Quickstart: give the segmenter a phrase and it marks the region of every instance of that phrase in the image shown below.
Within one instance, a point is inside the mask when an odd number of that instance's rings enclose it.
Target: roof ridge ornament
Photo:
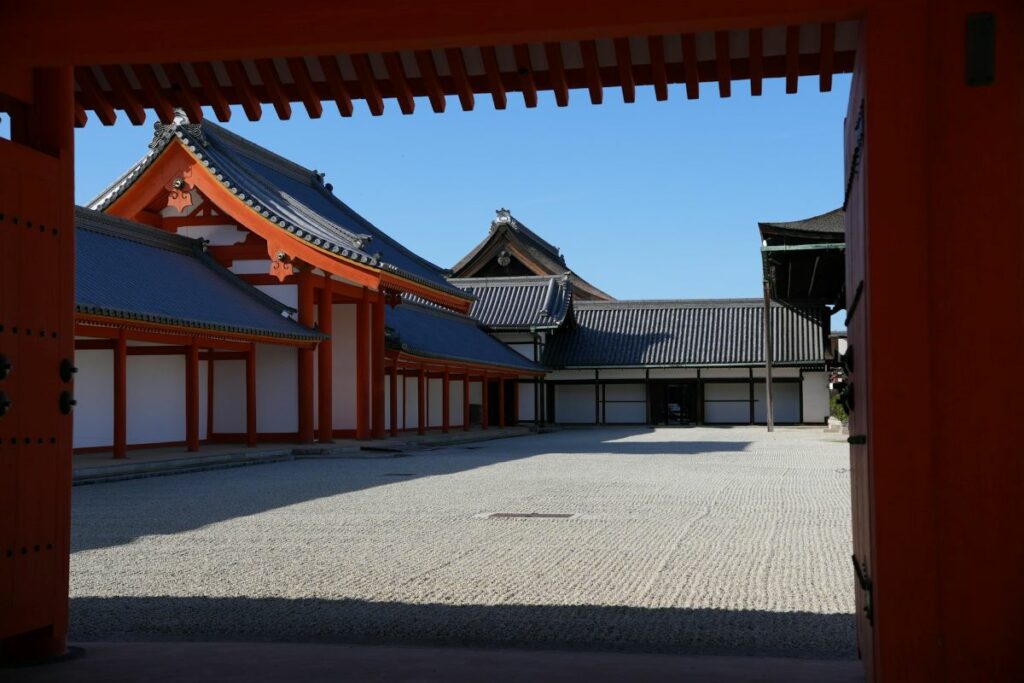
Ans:
[[[162,146],[180,131],[183,136],[190,138],[204,147],[208,145],[201,123],[191,123],[184,109],[176,108],[171,122],[166,124],[158,120],[154,125],[154,135],[149,144],[149,149],[156,149]]]
[[[506,208],[501,208],[496,211],[496,218],[491,221],[490,231],[492,233],[501,226],[507,226],[513,229],[517,229],[519,225],[517,220],[512,215],[510,211]]]

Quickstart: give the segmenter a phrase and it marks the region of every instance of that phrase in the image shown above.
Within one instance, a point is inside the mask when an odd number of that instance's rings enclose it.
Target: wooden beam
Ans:
[[[170,82],[173,90],[178,99],[178,103],[185,112],[192,123],[201,123],[203,116],[202,108],[192,91],[190,83],[179,63],[171,63],[161,65],[167,78]]]
[[[452,79],[462,107],[465,112],[473,110],[475,103],[473,90],[469,79],[464,56],[461,48],[447,48],[445,53]]]
[[[76,351],[81,350],[113,350],[116,346],[116,340],[110,339],[76,339],[74,343],[74,348]]]
[[[82,94],[85,95],[86,101],[97,115],[103,125],[108,126],[114,125],[117,117],[113,107],[97,81],[91,67],[75,67],[75,79],[78,84]]]
[[[589,91],[592,104],[601,104],[603,100],[603,86],[595,41],[591,40],[587,40],[580,43],[581,54],[587,85]]]
[[[275,65],[272,60],[266,58],[253,60],[267,95],[278,116],[282,120],[289,120],[291,116],[291,105],[284,91]]]
[[[524,101],[526,108],[533,108],[537,106],[537,90],[533,75],[533,68],[532,63],[527,45],[523,44],[516,44],[513,49],[521,91],[523,96]]]
[[[565,75],[563,55],[560,42],[549,42],[544,44],[548,68],[549,81],[554,94],[557,106],[564,107],[568,105],[569,99],[569,92]]]
[[[303,443],[312,443],[314,438],[313,402],[314,386],[314,350],[309,348],[301,348],[297,350],[298,356],[297,372],[298,404],[298,442]],[[315,314],[314,301],[314,282],[307,270],[298,275],[298,323],[309,328],[314,327]]]
[[[125,458],[127,449],[127,400],[126,393],[127,339],[126,335],[122,329],[115,341],[113,368],[113,457],[117,459]]]
[[[819,75],[819,89],[822,93],[831,91],[832,85],[832,75],[834,64],[834,58],[836,26],[834,22],[827,22],[821,25],[821,32],[819,56],[820,60]]]
[[[796,93],[798,89],[800,38],[800,27],[796,25],[787,26],[786,35],[786,94],[792,94]]]
[[[318,441],[322,443],[333,443],[333,336],[329,336],[318,344],[317,352],[318,412],[319,425],[318,430]],[[320,289],[317,310],[317,323],[321,332],[328,335],[333,335],[333,298],[329,289]]]
[[[328,55],[319,57],[319,62],[325,78],[328,88],[341,116],[348,117],[353,114],[353,104],[335,55]]]
[[[189,346],[186,356],[186,444],[188,452],[195,452],[199,450],[199,346],[194,340]]]
[[[103,73],[122,109],[133,124],[139,125],[146,120],[146,111],[136,96],[135,91],[128,81],[120,65],[115,65],[102,68]]]
[[[480,48],[485,70],[495,109],[502,110],[506,108],[507,104],[506,90],[502,81],[501,72],[497,59],[495,50],[493,46],[484,46]]]
[[[209,62],[199,61],[191,64],[202,89],[218,120],[225,123],[230,120],[232,112],[223,91]]]
[[[246,374],[246,444],[250,447],[255,447],[258,441],[257,432],[256,374],[256,349],[255,344],[250,344],[246,352],[245,370]]]
[[[288,58],[286,61],[297,91],[310,119],[317,119],[321,117],[323,112],[323,107],[313,85],[307,64],[303,58]]]
[[[415,109],[415,101],[408,83],[400,56],[397,52],[388,52],[383,55],[389,80],[402,113],[406,115],[412,114]]]
[[[763,64],[763,31],[759,28],[754,28],[749,31],[749,55],[748,59],[749,65],[750,91],[752,96],[760,96],[762,92]]]
[[[657,101],[666,101],[668,97],[668,87],[667,72],[664,54],[664,37],[659,35],[657,36],[650,36],[648,40],[651,65],[652,80]]]
[[[370,111],[373,116],[380,116],[384,109],[384,103],[367,54],[352,54],[350,58],[357,76],[363,98],[366,102]]]
[[[150,106],[156,113],[162,122],[166,124],[172,122],[174,118],[174,106],[166,97],[163,90],[149,65],[141,64],[128,66],[140,84],[149,101]]]
[[[731,96],[731,62],[729,38],[729,31],[715,31],[715,49],[716,69],[718,81],[720,98],[726,98]]]
[[[261,119],[262,113],[262,105],[254,90],[246,72],[240,61],[235,60],[223,62],[231,81],[236,97],[239,101],[249,121],[257,121]]]
[[[440,84],[436,66],[432,52],[428,50],[416,50],[415,56],[423,84],[432,107],[434,113],[444,113],[446,106],[446,101],[444,92]]]
[[[633,72],[633,67],[630,43],[627,38],[615,38],[614,45],[618,70],[624,103],[633,103],[635,100],[635,78]]]
[[[688,99],[695,99],[699,98],[699,77],[695,37],[693,33],[686,33],[681,35],[684,66],[684,74]]]
[[[88,120],[85,110],[80,103],[76,102],[74,106],[74,123],[75,127],[80,128],[85,126]]]

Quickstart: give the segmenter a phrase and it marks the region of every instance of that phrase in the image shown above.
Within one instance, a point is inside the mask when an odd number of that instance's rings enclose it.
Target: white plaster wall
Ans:
[[[233,272],[239,274],[266,274],[270,273],[270,269],[271,263],[269,259],[259,259],[257,260],[238,260],[233,262],[229,269]]]
[[[428,427],[440,427],[443,423],[443,378],[427,378],[427,390],[428,394],[427,403],[427,423]]]
[[[604,387],[604,403],[603,409],[604,419],[607,424],[626,423],[644,423],[646,419],[646,386],[642,384],[609,384]]]
[[[530,422],[535,421],[536,417],[535,406],[535,384],[523,382],[519,387],[519,418],[520,422]]]
[[[798,378],[800,375],[800,369],[792,367],[773,367],[772,372],[773,378]],[[753,368],[753,376],[756,378],[765,378],[767,373],[765,368],[763,366]]]
[[[568,370],[558,370],[551,372],[546,375],[546,379],[551,380],[584,380],[593,381],[594,377],[594,370],[590,369],[570,369]]]
[[[470,381],[470,404],[481,405],[482,403],[482,382],[478,381]]]
[[[705,379],[716,378],[749,378],[751,372],[746,368],[708,368],[701,370],[701,377]]]
[[[405,401],[404,405],[405,415],[405,429],[414,429],[418,428],[418,418],[419,414],[418,401],[419,396],[418,389],[419,377],[407,376],[405,384]]]
[[[244,360],[220,360],[214,362],[214,432],[220,434],[239,434],[246,432],[246,376]],[[257,395],[261,390],[257,376]]]
[[[463,423],[463,380],[451,380],[450,385],[449,407],[450,413],[450,424],[454,426],[461,426]]]
[[[798,423],[800,419],[800,388],[798,383],[790,382],[781,383],[773,381],[773,407],[774,421],[781,423]],[[766,423],[766,411],[765,382],[754,384],[754,397],[755,401],[754,416],[756,423]]]
[[[256,289],[261,291],[272,297],[285,305],[297,310],[298,306],[297,294],[298,295],[297,285],[289,284],[282,284],[280,285],[256,285]]]
[[[601,369],[599,372],[600,379],[645,379],[645,369],[632,369],[628,368],[620,369],[612,368],[610,369]]]
[[[74,361],[79,370],[75,377],[74,390],[77,404],[73,413],[73,447],[78,448],[111,446],[113,441],[113,350],[79,350],[75,352]]]
[[[534,360],[534,347],[532,343],[515,343],[509,344],[510,347],[521,355],[530,360]]]
[[[749,383],[704,383],[704,422],[708,424],[737,423],[748,424],[750,419],[749,400]],[[725,403],[715,401],[731,401]]]
[[[555,387],[555,416],[556,422],[566,424],[593,424],[595,420],[595,411],[596,401],[594,385],[561,385]]]
[[[830,412],[828,384],[828,374],[824,372],[806,372],[803,376],[803,419],[804,423],[819,424],[825,422]]]
[[[332,406],[334,422],[333,430],[356,429],[356,306],[352,304],[334,304],[332,312],[332,328],[331,332],[333,349],[332,371],[333,393]]]
[[[258,344],[256,348],[257,422],[257,430],[261,433],[296,433],[298,428],[297,350],[292,347]]]
[[[677,378],[690,379],[697,378],[698,374],[698,370],[691,368],[652,368],[650,371],[650,379],[673,379]]]
[[[137,356],[129,355],[126,362],[127,444],[140,444],[184,441],[186,437],[185,420],[185,373],[186,361],[183,355]],[[204,373],[201,368],[200,396],[204,398],[205,390]],[[204,411],[200,408],[201,419],[205,419]]]

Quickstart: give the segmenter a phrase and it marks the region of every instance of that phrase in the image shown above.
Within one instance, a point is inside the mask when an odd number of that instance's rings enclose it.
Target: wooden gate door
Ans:
[[[867,437],[869,433],[869,414],[866,403],[869,377],[867,372],[868,338],[867,228],[865,216],[866,128],[864,101],[864,73],[862,56],[857,65],[844,127],[846,176],[845,214],[846,218],[846,299],[848,348],[844,363],[847,369],[849,383],[846,388],[846,402],[849,413],[853,539],[853,557],[856,598],[858,648],[866,670],[872,672],[874,612],[872,600],[872,498],[870,446]]]
[[[0,140],[0,252],[5,258],[0,274],[0,658],[34,658],[62,653],[67,625],[70,495],[74,277],[74,257],[71,69],[49,69],[33,74],[33,103],[17,110],[11,121],[12,140]]]

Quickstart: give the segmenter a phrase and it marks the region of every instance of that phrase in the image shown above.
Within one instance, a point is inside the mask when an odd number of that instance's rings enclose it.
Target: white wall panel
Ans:
[[[531,383],[521,383],[519,387],[519,420],[522,422],[530,422],[535,421],[536,417],[535,412],[535,384]]]
[[[678,378],[687,379],[697,378],[698,372],[696,369],[688,368],[653,368],[649,370],[651,379],[674,379]]]
[[[463,423],[463,380],[451,380],[450,385],[449,407],[450,413],[450,424],[453,426],[461,426]]]
[[[604,408],[604,418],[606,424],[619,424],[623,423],[636,424],[641,424],[646,422],[646,402],[638,403],[617,403],[607,402]]]
[[[356,428],[356,306],[352,304],[334,304],[332,314],[332,347],[333,352],[332,369],[333,398],[332,407],[334,419],[333,430],[352,430]]]
[[[557,370],[546,374],[546,380],[581,380],[594,381],[594,370]]]
[[[557,385],[555,389],[555,414],[556,422],[566,424],[582,423],[595,424],[595,410],[596,402],[594,385]]]
[[[418,377],[408,376],[405,383],[405,427],[408,429],[414,429],[418,428],[418,387],[419,381]]]
[[[427,378],[427,384],[428,396],[427,407],[428,411],[427,422],[428,427],[440,427],[443,423],[443,378]]]
[[[616,401],[646,401],[646,386],[643,384],[607,384],[604,388],[604,399],[609,402]]]
[[[798,423],[800,419],[800,388],[797,382],[773,382],[773,407],[774,421],[778,423]],[[754,410],[755,422],[761,424],[766,423],[766,411],[765,382],[754,384],[755,409]]]
[[[126,364],[127,418],[127,441],[128,445],[185,441],[185,355],[160,355],[156,356],[128,356]],[[201,382],[200,392],[205,393],[205,382]]]
[[[298,428],[297,350],[291,347],[258,344],[256,348],[257,422],[257,430],[261,433],[296,433]]]
[[[803,377],[803,420],[806,423],[816,424],[825,423],[830,413],[828,382],[828,374],[824,372],[806,372]]]
[[[716,378],[749,378],[751,372],[746,368],[707,368],[701,370],[701,377],[705,379]]]
[[[75,379],[75,394],[77,404],[73,413],[73,447],[79,448],[111,446],[113,442],[113,358],[114,354],[112,350],[77,350],[73,359],[78,369]]]
[[[214,361],[214,432],[220,434],[227,433],[240,434],[246,431],[246,384],[245,360]],[[259,392],[259,384],[256,391]]]
[[[645,379],[645,369],[632,369],[628,368],[622,369],[610,368],[612,369],[600,369],[599,374],[601,380],[612,379]]]
[[[773,379],[786,378],[798,378],[800,375],[800,369],[793,367],[772,367]],[[767,373],[765,368],[763,366],[753,368],[753,377],[764,379]]]
[[[749,423],[750,419],[749,388],[749,382],[740,383],[704,383],[704,422],[708,424]]]

